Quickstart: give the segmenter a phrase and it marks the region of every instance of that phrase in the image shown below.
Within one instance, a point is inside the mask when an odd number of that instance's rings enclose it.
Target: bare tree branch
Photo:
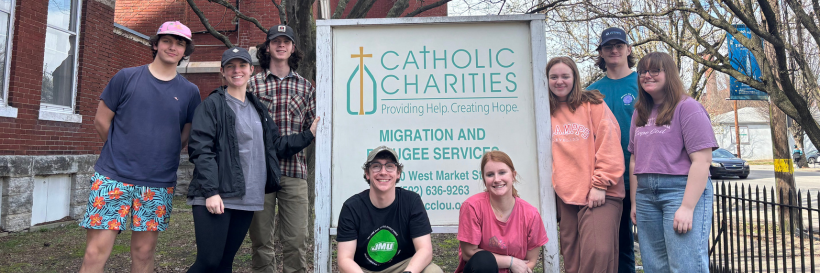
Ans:
[[[793,12],[794,12],[797,19],[801,23],[811,35],[815,41],[816,44],[820,45],[820,29],[815,23],[809,15],[805,13],[801,4],[797,3],[793,0],[786,0],[786,2],[790,7]]]
[[[558,0],[554,2],[544,5],[543,6],[532,9],[526,12],[528,14],[534,14],[557,6],[558,4],[569,1],[570,0]]]
[[[286,21],[287,15],[285,9],[279,4],[274,0],[270,0],[277,9],[279,16],[280,24],[285,24],[287,20]]]
[[[676,50],[680,51],[685,56],[699,63],[729,75],[745,83],[758,90],[767,90],[766,86],[761,82],[734,69],[730,64],[722,63],[705,59],[703,57],[688,51],[679,44],[668,37],[666,35],[663,31],[654,24],[644,19],[643,18],[642,24],[658,35],[658,38]]]
[[[347,17],[352,19],[357,18],[364,18],[372,7],[374,3],[377,0],[357,0],[357,1],[351,10]]]
[[[732,35],[735,40],[749,50],[756,56],[762,56],[763,52],[762,43],[754,41],[762,36],[754,36],[751,39],[746,37],[724,18],[718,18],[711,15],[696,1],[692,3],[697,7],[691,10],[708,23],[726,31],[728,33]],[[746,26],[753,32],[763,32],[758,28],[753,30],[754,26]],[[777,39],[772,38],[772,42],[776,42]],[[749,84],[747,81],[741,80],[744,83]],[[755,86],[759,90],[765,90],[765,88],[761,89]],[[764,35],[770,36],[766,32]],[[751,77],[747,78],[754,81]],[[736,79],[740,80],[739,78],[735,77]]]
[[[765,37],[765,32],[761,31],[759,26],[755,20],[754,15],[750,19],[743,11],[738,8],[732,0],[722,1],[732,12],[737,18],[758,36]]]
[[[332,16],[332,19],[338,19],[342,18],[344,11],[346,8],[349,1],[350,0],[339,0],[339,3],[338,1],[337,6]]]
[[[409,0],[396,0],[396,1],[387,14],[386,17],[390,18],[399,17],[409,6]]]
[[[638,47],[651,42],[663,42],[663,40],[657,37],[648,37],[650,38],[645,38],[645,39],[633,42],[632,47]]]
[[[208,22],[208,20],[203,13],[194,2],[194,0],[186,0],[189,5],[198,17],[203,25],[207,30],[209,34],[210,34],[224,43],[228,48],[235,47],[226,36],[216,31],[214,27]]]
[[[432,9],[443,5],[451,1],[452,0],[440,0],[440,1],[424,6],[423,6],[412,12],[411,12],[404,16],[405,17],[413,17],[430,9]]]
[[[812,6],[814,10],[814,14],[817,19],[820,20],[820,3],[818,3],[818,0],[813,0],[812,2]]]
[[[207,0],[210,2],[218,4],[223,6],[229,9],[235,13],[238,18],[248,21],[252,23],[257,27],[264,32],[267,32],[267,29],[263,26],[261,24],[257,19],[250,17],[247,16],[240,12],[236,7],[224,0]]]

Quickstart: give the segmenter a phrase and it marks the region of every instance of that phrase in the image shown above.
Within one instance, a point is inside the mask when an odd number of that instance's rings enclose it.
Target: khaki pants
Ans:
[[[623,205],[622,198],[618,198],[607,196],[604,205],[591,209],[585,206],[571,205],[565,203],[556,195],[557,211],[559,222],[561,253],[564,259],[565,273],[581,273],[590,272],[613,273],[618,272],[618,238],[621,214]]]
[[[283,259],[283,272],[287,273],[298,272],[306,272],[306,258],[308,226],[308,188],[306,179],[281,176],[280,181],[282,188],[277,192],[265,195],[264,210],[255,212],[249,231],[250,238],[252,242],[252,266],[253,272],[260,272],[269,273],[278,272],[278,266],[275,256],[273,241],[277,232],[282,245]],[[277,204],[278,202],[278,230],[273,230],[276,222]]]
[[[409,265],[411,258],[409,258],[392,266],[384,270],[376,272],[367,270],[362,268],[363,273],[400,273],[404,272],[407,266]],[[440,267],[435,264],[431,262],[428,266],[423,269],[421,273],[443,273],[443,271]]]

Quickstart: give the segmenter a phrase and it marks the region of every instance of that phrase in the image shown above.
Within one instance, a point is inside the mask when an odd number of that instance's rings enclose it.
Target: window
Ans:
[[[60,220],[69,215],[70,207],[71,177],[68,175],[52,175],[48,176],[36,176],[32,192],[32,201],[31,226],[41,223]]]
[[[15,0],[0,0],[0,117],[17,117],[17,109],[8,106],[8,82],[10,68],[12,32],[13,32],[13,25],[12,21],[14,17]]]
[[[74,115],[76,90],[79,23],[79,4],[77,0],[49,0],[43,69],[41,107],[40,119],[81,122],[81,116]]]
[[[741,143],[739,144],[749,144],[750,142],[749,134],[749,130],[747,126],[739,126],[738,128],[739,130]],[[733,144],[737,144],[736,138],[736,134],[737,134],[734,126],[729,126],[729,127],[731,134],[732,142]]]

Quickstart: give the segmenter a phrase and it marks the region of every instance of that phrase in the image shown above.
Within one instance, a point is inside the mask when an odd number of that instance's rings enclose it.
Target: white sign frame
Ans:
[[[547,62],[545,32],[545,14],[529,14],[527,15],[439,17],[386,18],[370,19],[338,19],[317,21],[317,35],[316,60],[317,74],[316,79],[317,93],[316,97],[317,115],[322,117],[316,137],[315,190],[314,255],[314,272],[329,272],[331,268],[331,250],[330,236],[336,234],[336,228],[330,228],[332,215],[331,193],[332,173],[332,128],[333,116],[332,112],[333,60],[333,27],[352,26],[434,24],[459,23],[515,22],[529,22],[531,38],[531,46],[534,108],[535,112],[537,153],[540,206],[539,208],[549,241],[543,248],[544,272],[559,272],[559,253],[557,223],[554,191],[551,184],[552,167],[550,116],[546,70]],[[433,233],[457,233],[458,226],[433,226]]]

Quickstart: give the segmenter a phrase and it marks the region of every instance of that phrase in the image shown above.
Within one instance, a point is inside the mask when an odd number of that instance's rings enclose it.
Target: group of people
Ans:
[[[708,237],[711,226],[713,193],[709,173],[712,151],[718,147],[708,114],[700,103],[687,95],[678,72],[678,67],[669,53],[650,52],[637,62],[636,72],[631,69],[636,63],[625,31],[619,28],[608,28],[601,33],[596,66],[605,72],[605,76],[582,90],[578,68],[569,57],[552,58],[547,65],[552,131],[553,185],[555,190],[560,242],[566,272],[635,272],[633,224],[637,226],[644,272],[708,272]]]
[[[179,163],[179,154],[185,146],[195,168],[187,194],[187,203],[192,206],[197,250],[196,260],[187,272],[231,272],[234,256],[249,232],[252,243],[252,265],[255,272],[278,272],[273,243],[276,233],[282,245],[284,272],[305,272],[309,211],[306,158],[303,149],[313,143],[319,119],[315,112],[315,89],[311,82],[296,73],[302,56],[296,46],[293,29],[285,25],[272,26],[256,54],[263,71],[255,74],[250,53],[245,49],[236,47],[223,51],[220,72],[223,86],[213,90],[203,101],[197,87],[176,72],[176,67],[194,51],[191,29],[177,21],[163,23],[150,41],[154,59],[150,64],[122,69],[111,79],[101,95],[94,121],[95,127],[105,143],[94,169],[86,213],[79,225],[87,229],[87,244],[81,272],[102,272],[118,233],[126,229],[130,219],[132,272],[153,272],[155,249],[159,232],[168,228]]]
[[[297,50],[294,31],[286,25],[272,26],[256,54],[261,70],[255,73],[250,53],[241,47],[229,48],[222,55],[220,72],[223,84],[202,100],[198,88],[176,72],[176,66],[194,51],[191,29],[178,22],[165,22],[150,40],[154,57],[152,64],[120,70],[101,93],[94,124],[104,144],[91,181],[87,210],[79,225],[87,229],[87,244],[81,272],[102,272],[118,233],[131,227],[131,272],[152,272],[158,233],[168,228],[181,150],[186,147],[194,169],[186,200],[192,207],[197,248],[196,260],[187,272],[231,272],[233,260],[247,233],[251,235],[253,272],[277,272],[273,241],[277,232],[282,246],[284,272],[305,272],[308,218],[307,168],[303,149],[313,142],[319,119],[315,110],[315,87],[295,72],[303,55]],[[596,65],[607,75],[583,90],[575,61],[566,57],[553,58],[546,64],[552,132],[552,181],[555,192],[560,244],[566,272],[635,272],[632,225],[637,225],[645,272],[708,272],[707,239],[711,225],[712,186],[709,177],[711,151],[718,147],[705,108],[685,93],[675,62],[667,53],[655,52],[647,54],[636,64],[624,30],[612,27],[602,32]],[[382,145],[371,151],[362,167],[369,188],[344,201],[337,230],[337,262],[341,272],[443,272],[432,260],[431,225],[419,194],[396,187],[404,168],[396,151]],[[520,198],[514,184],[520,183],[511,157],[500,150],[484,154],[479,165],[485,190],[468,198],[460,208],[458,229],[459,251],[457,272],[532,272],[548,239],[539,210]]]

